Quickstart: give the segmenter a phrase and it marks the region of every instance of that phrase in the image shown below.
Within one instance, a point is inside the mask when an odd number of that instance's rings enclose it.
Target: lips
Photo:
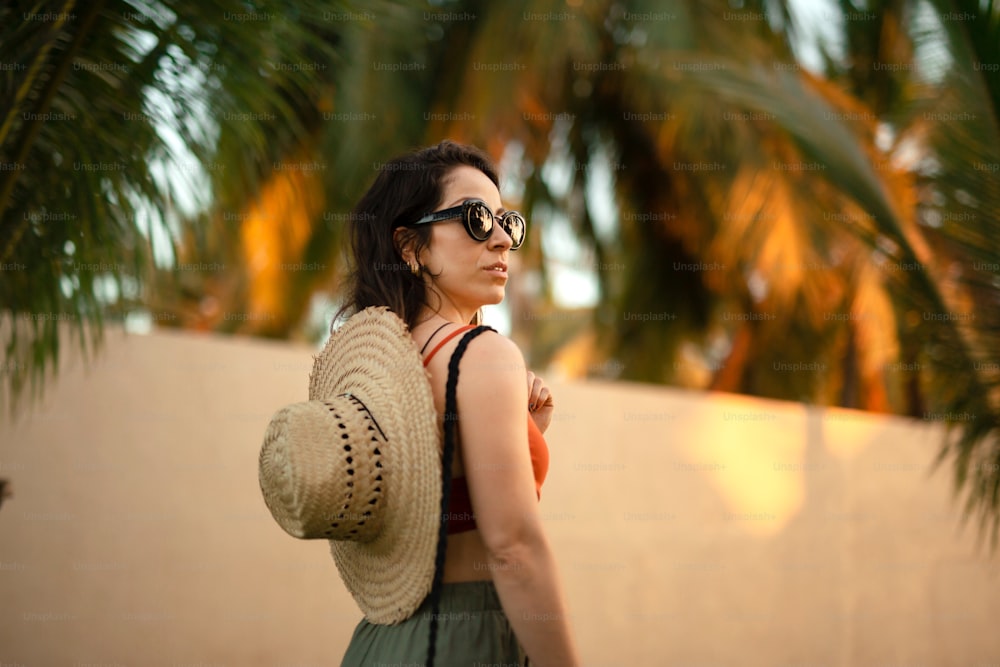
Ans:
[[[505,273],[507,272],[507,265],[502,262],[497,262],[484,268],[484,270],[489,271],[499,271]]]

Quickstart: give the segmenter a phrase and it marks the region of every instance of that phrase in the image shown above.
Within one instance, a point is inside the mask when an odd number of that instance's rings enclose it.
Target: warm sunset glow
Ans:
[[[312,232],[312,222],[324,204],[318,176],[301,166],[315,164],[304,157],[303,160],[281,163],[272,176],[263,186],[259,198],[249,207],[242,231],[243,246],[250,283],[248,309],[250,316],[248,323],[252,328],[265,328],[269,321],[283,319],[286,315],[286,298],[293,273],[289,267],[301,263],[303,250]]]

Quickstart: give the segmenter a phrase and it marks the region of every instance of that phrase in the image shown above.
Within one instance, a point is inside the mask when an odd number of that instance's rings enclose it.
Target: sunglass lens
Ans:
[[[494,222],[492,212],[482,203],[474,202],[468,207],[467,216],[468,228],[473,237],[480,241],[484,241],[490,237],[493,227]]]
[[[512,249],[516,249],[520,247],[524,240],[526,229],[526,223],[523,217],[519,213],[513,212],[508,212],[502,219],[501,224],[512,240]]]

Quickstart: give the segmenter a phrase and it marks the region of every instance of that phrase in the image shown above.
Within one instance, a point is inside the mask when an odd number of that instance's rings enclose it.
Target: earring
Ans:
[[[422,268],[419,264],[411,264],[410,267],[411,273],[416,276],[420,275]]]

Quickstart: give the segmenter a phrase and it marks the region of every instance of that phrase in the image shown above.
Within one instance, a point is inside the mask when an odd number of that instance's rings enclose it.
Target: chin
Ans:
[[[485,306],[497,305],[502,303],[506,293],[502,290],[497,291],[492,291],[475,295],[475,297],[468,300],[467,303],[474,304],[476,310]]]
[[[496,305],[500,304],[503,300],[505,296],[505,288],[502,287],[495,291],[491,298],[485,301],[483,305]]]

